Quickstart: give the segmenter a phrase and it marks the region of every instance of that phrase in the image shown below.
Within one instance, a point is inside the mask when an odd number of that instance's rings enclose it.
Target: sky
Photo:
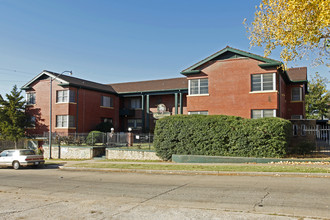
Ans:
[[[248,23],[252,22],[256,6],[261,0],[237,0],[233,1],[217,0],[134,0],[117,1],[109,0],[0,0],[0,94],[3,96],[11,91],[14,85],[21,87],[41,72],[45,70],[61,73],[72,69],[74,77],[101,83],[114,83],[183,77],[179,72],[227,46],[226,45],[263,56],[263,49],[259,47],[250,48],[248,36],[242,23],[245,17]],[[309,80],[315,72],[319,72],[323,77],[329,77],[329,68],[324,66],[313,67],[308,59],[297,62],[289,63],[287,67],[307,66]],[[268,57],[280,61],[279,49]]]

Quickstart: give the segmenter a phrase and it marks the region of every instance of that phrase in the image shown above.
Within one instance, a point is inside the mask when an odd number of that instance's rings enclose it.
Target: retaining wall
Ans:
[[[157,156],[155,151],[143,150],[124,149],[112,148],[107,148],[106,151],[106,159],[115,159],[134,160],[160,160],[162,159]]]
[[[52,146],[51,153],[52,155],[50,156],[54,159],[60,158],[61,159],[91,159],[94,157],[93,152],[93,148],[95,147],[90,147],[70,146]],[[49,158],[49,146],[44,146],[46,145],[43,146],[44,152],[44,156],[45,158]]]

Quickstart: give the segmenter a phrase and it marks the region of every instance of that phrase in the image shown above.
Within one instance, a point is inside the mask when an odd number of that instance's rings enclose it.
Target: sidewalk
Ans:
[[[109,161],[102,161],[96,160],[90,159],[92,160],[83,160],[79,161],[63,160],[47,161],[59,164],[59,169],[63,170],[78,171],[118,172],[140,173],[153,174],[160,174],[193,175],[215,175],[222,176],[220,175],[231,176],[263,176],[286,177],[299,177],[330,178],[330,173],[306,173],[284,172],[252,172],[230,171],[202,171],[180,170],[168,170],[146,169],[132,169],[110,168],[99,168],[79,167],[75,167],[75,165],[80,164],[122,164],[161,165],[167,165],[200,166],[223,166],[227,165],[234,166],[249,166],[282,165],[280,164],[263,164],[249,163],[245,164],[237,163],[234,164],[230,163],[184,163],[162,162],[143,162]],[[323,164],[317,163],[315,164],[299,164],[299,166],[314,167],[330,168],[330,164]],[[288,166],[288,164],[282,164]]]

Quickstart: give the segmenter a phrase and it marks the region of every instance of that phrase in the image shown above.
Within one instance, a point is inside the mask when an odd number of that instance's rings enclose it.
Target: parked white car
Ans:
[[[24,149],[11,149],[9,150],[4,150],[0,155],[0,166],[11,166],[15,169],[17,170],[18,169],[22,166],[33,166],[37,167],[43,165],[45,161],[44,162],[44,157],[41,155],[37,155],[34,150]]]

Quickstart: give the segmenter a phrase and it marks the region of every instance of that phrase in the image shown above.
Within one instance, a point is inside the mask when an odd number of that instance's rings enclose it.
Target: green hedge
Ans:
[[[291,129],[292,126],[290,121],[278,118],[246,119],[234,116],[216,115],[177,115],[163,118],[157,121],[155,131],[154,144],[158,156],[165,160],[170,160],[172,154],[195,155],[224,156],[264,157],[280,157],[284,156],[289,142]]]

